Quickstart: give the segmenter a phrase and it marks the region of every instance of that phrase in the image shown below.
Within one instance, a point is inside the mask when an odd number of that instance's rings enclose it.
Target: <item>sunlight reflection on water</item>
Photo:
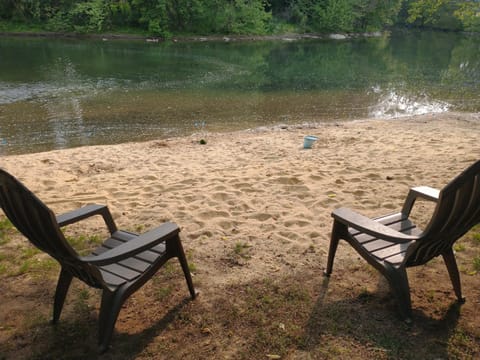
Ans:
[[[440,113],[448,111],[452,107],[447,102],[432,100],[425,94],[418,96],[410,96],[401,94],[394,90],[391,90],[380,96],[377,103],[371,109],[369,113],[369,117],[378,118],[396,118],[404,116],[428,114],[429,113]]]

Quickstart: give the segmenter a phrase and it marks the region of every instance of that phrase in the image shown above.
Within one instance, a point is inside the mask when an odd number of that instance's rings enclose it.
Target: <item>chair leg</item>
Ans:
[[[326,269],[325,268],[324,275],[326,276],[330,276],[332,271],[334,259],[338,245],[340,238],[341,240],[341,235],[346,229],[345,225],[336,221],[334,221],[332,228],[332,233],[330,242],[329,251]]]
[[[54,300],[54,305],[52,323],[55,324],[58,322],[68,290],[72,280],[73,276],[68,272],[62,268],[59,277],[56,289]]]
[[[466,299],[462,297],[461,285],[459,273],[454,253],[452,247],[442,254],[445,263],[455,292],[457,298],[460,303],[464,303]]]
[[[124,301],[124,295],[125,289],[118,289],[113,292],[107,290],[103,290],[99,317],[99,334],[98,340],[100,353],[104,353],[108,348],[113,332],[116,321],[122,305]]]
[[[176,252],[182,268],[192,300],[196,298],[196,294],[188,265],[188,263],[179,236],[177,236],[176,241],[176,248],[177,246]]]
[[[412,319],[411,300],[409,285],[406,269],[402,267],[403,268],[394,268],[389,266],[384,269],[386,270],[385,275],[395,296],[397,300],[401,316],[407,323],[411,323]]]

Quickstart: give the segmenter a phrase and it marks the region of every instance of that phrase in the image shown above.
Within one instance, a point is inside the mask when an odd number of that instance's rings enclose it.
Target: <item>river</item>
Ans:
[[[118,143],[188,135],[200,131],[228,131],[280,124],[315,123],[371,118],[400,118],[406,115],[448,111],[478,112],[480,108],[480,43],[478,36],[439,32],[397,31],[386,36],[343,39],[284,39],[273,41],[224,41],[164,42],[4,37],[0,39],[0,154],[19,154],[88,145]]]

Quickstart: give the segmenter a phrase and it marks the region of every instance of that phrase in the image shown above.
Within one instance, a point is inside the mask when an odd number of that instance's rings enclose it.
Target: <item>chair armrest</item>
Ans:
[[[427,186],[421,186],[415,187],[410,189],[402,209],[402,213],[408,217],[411,211],[416,200],[419,198],[435,202],[437,202],[439,197],[440,191],[437,189]]]
[[[92,216],[98,215],[102,216],[111,234],[118,230],[115,224],[112,216],[107,206],[103,205],[92,204],[63,214],[57,215],[56,218],[58,225],[61,227],[74,223]]]
[[[338,208],[332,214],[332,216],[335,220],[355,229],[380,239],[388,240],[396,242],[406,242],[418,239],[418,236],[407,235],[393,229],[374,220],[357,213],[350,209],[346,208]]]
[[[167,222],[158,227],[147,232],[129,241],[98,255],[90,255],[79,258],[82,261],[87,262],[93,265],[100,266],[111,264],[133,256],[147,250],[160,243],[168,240],[175,236],[179,233],[180,229],[175,223]]]

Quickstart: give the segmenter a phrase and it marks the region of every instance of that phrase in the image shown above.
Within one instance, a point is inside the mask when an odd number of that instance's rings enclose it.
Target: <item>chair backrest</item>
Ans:
[[[0,204],[5,214],[17,229],[33,243],[37,247],[57,259],[76,257],[74,250],[67,243],[56,221],[54,213],[40,200],[20,182],[15,178],[4,170],[0,169]]]
[[[62,267],[91,286],[99,287],[101,277],[97,269],[93,269],[91,266],[80,261],[76,252],[69,244],[61,231],[54,214],[49,208],[19,181],[7,172],[0,168],[0,205],[6,215],[15,227],[37,247],[59,261]]]
[[[455,178],[440,191],[439,198],[437,205],[431,220],[421,237],[409,250],[406,262],[407,266],[412,266],[424,264],[433,258],[440,255],[446,250],[452,247],[454,242],[466,233],[474,226],[480,222],[480,160],[474,163]]]

